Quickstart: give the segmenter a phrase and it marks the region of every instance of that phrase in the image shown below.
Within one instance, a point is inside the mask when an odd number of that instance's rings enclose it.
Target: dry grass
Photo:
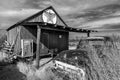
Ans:
[[[53,72],[52,71],[52,64],[51,66],[52,63],[51,62],[47,64],[43,67],[41,67],[38,69],[35,68],[34,65],[35,62],[33,60],[33,64],[29,64],[22,62],[18,62],[17,66],[20,72],[21,72],[26,75],[27,79],[28,80],[55,80],[55,76]],[[41,61],[41,64],[45,62]]]
[[[111,41],[106,41],[104,45],[100,47],[95,48],[90,44],[86,43],[88,44],[84,44],[86,45],[85,48],[88,52],[89,53],[88,55],[89,59],[89,63],[86,63],[86,66],[85,66],[87,74],[86,76],[88,80],[120,80],[120,60],[119,62],[120,58],[120,53],[117,47],[114,43],[115,42],[120,40],[117,38],[118,40],[115,39],[115,36],[111,36],[112,40],[111,38]]]
[[[39,78],[40,77],[36,75],[37,70],[38,71],[35,67],[30,64],[28,64],[24,62],[19,62],[18,61],[17,66],[20,72],[26,75],[27,79],[28,80],[42,80]]]
[[[106,41],[104,45],[101,47],[94,48],[91,44],[86,43],[86,45],[84,42],[84,46],[81,48],[84,48],[87,52],[88,54],[87,55],[88,59],[86,60],[82,60],[86,62],[83,64],[85,64],[84,68],[85,66],[86,76],[86,80],[120,80],[120,60],[119,62],[120,56],[120,52],[115,43],[118,42],[120,42],[120,38],[117,36],[113,35],[112,37],[111,35],[111,41]],[[48,64],[43,67],[42,67],[38,69],[37,70],[34,66],[34,61],[32,64],[28,64],[24,62],[18,62],[17,65],[17,69],[18,67],[19,71],[25,75],[26,75],[27,79],[28,80],[70,80],[66,77],[70,75],[63,76],[63,74],[52,69],[54,68],[52,67],[51,63]],[[4,60],[7,56],[6,54],[1,52],[0,55],[0,61]],[[43,63],[45,62],[40,61]],[[60,77],[57,76],[62,76]]]
[[[84,61],[84,65],[86,73],[86,80],[120,80],[120,60],[119,62],[120,57],[120,53],[115,43],[117,41],[119,42],[119,39],[117,38],[118,40],[113,40],[115,39],[114,37],[116,36],[113,36],[111,40],[112,41],[106,41],[104,45],[101,47],[94,48],[94,47],[87,43],[86,45],[84,42],[84,46],[81,48],[84,48],[87,52],[88,54],[87,55],[88,59],[84,60],[82,61]],[[37,70],[38,69],[36,69],[32,66],[28,64],[24,63],[18,63],[18,67],[23,69],[19,69],[22,73],[26,74],[28,80],[70,80],[68,76],[71,76],[69,75],[63,75],[65,74],[61,72],[57,72],[57,70],[53,70],[51,66],[50,68],[51,64],[49,67],[49,63],[48,65],[41,68]],[[73,79],[74,80],[74,76]]]

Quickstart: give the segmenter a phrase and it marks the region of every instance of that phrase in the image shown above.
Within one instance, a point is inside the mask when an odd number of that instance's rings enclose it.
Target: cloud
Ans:
[[[24,2],[27,0],[1,0],[0,2],[0,6],[2,9],[3,10],[13,9],[11,10],[15,9],[19,9],[23,7],[24,6]],[[22,1],[23,1],[23,2],[22,3]]]
[[[68,17],[66,21],[70,26],[75,27],[76,27],[88,29],[104,30],[108,29],[106,30],[114,29],[118,29],[118,26],[116,26],[120,24],[120,4],[110,4],[108,5],[107,5],[91,9],[88,9],[80,13],[76,13],[74,14],[68,15],[69,19]]]
[[[115,2],[117,1],[115,0],[0,0],[0,11],[1,9],[0,16],[0,24],[4,26],[1,27],[9,27],[9,26],[14,24],[14,23],[19,21],[20,20],[21,20],[26,17],[31,15],[38,11],[47,7],[51,5],[53,6],[63,19],[69,23],[74,21],[75,26],[78,26],[79,22],[75,22],[76,21],[75,18],[69,18],[68,14],[73,14],[73,15],[77,13],[81,13],[85,10],[90,8],[94,8],[96,7],[105,5],[114,3]],[[4,24],[8,23],[7,24],[7,25]],[[80,20],[81,20],[81,19],[77,19]],[[84,22],[84,19],[82,19],[83,20]],[[71,20],[68,20],[69,19]]]
[[[4,28],[9,27],[14,24],[32,15],[38,12],[39,11],[41,10],[37,9],[23,9],[21,10],[9,10],[0,12],[0,24],[1,28]]]
[[[39,11],[41,10],[35,9],[23,9],[21,10],[9,10],[0,12],[0,16],[5,17],[18,17],[25,16],[29,15],[29,16],[38,12]]]
[[[89,28],[90,29],[99,28],[99,29],[104,26],[105,27],[104,25],[109,25],[107,24],[112,25],[120,24],[120,15],[119,17],[115,17],[111,18],[98,20],[85,23],[80,26],[83,26],[83,28]]]

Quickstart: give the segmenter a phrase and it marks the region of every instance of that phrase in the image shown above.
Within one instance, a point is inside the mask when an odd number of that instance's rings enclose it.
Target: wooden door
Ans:
[[[28,57],[33,56],[33,40],[31,39],[22,39],[21,42],[22,53],[21,57]]]
[[[57,31],[53,30],[42,30],[41,41],[47,48],[55,50],[53,49],[57,49],[58,51],[59,52],[65,50],[69,49],[68,48],[68,32]]]
[[[59,52],[65,50],[69,49],[68,48],[68,33],[64,33],[66,32],[58,34],[58,43],[59,47],[58,45],[59,51],[58,49]]]

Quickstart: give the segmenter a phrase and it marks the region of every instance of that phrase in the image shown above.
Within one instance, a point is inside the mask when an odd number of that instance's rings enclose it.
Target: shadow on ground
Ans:
[[[15,66],[17,65],[13,65],[6,63],[0,62],[0,80],[27,80],[25,75],[19,71],[17,67]]]

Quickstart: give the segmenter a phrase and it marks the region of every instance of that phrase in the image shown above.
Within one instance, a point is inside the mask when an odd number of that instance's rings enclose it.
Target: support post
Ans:
[[[90,32],[88,32],[87,35],[87,37],[90,37]]]
[[[41,45],[40,47],[40,42],[41,30],[39,25],[37,25],[37,44],[36,57],[36,66],[37,70],[39,68],[39,64],[40,62],[39,63],[40,57],[40,49]]]

